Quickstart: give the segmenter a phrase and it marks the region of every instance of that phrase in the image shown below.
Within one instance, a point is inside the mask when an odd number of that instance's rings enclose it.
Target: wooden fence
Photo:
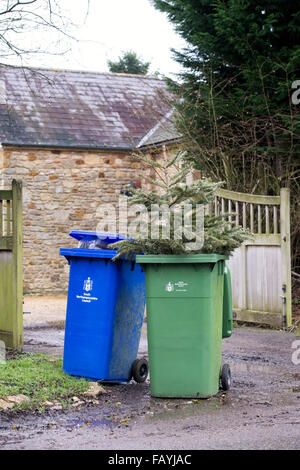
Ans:
[[[252,240],[248,241],[240,248],[236,250],[228,263],[232,275],[233,307],[237,319],[242,321],[275,325],[290,326],[292,321],[291,276],[290,237],[290,195],[288,189],[282,189],[279,197],[252,195],[219,189],[213,204],[207,209],[217,214],[231,213],[235,215],[224,215],[229,220],[250,230],[254,234]]]
[[[0,190],[0,340],[4,342],[7,348],[15,348],[21,351],[23,344],[23,290],[22,267],[22,182],[13,180],[11,190]]]

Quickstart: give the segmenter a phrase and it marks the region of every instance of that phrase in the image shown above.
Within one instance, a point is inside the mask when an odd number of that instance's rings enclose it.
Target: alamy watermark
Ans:
[[[0,341],[0,365],[5,363],[6,361],[6,349],[4,341]]]
[[[157,240],[161,239],[168,240],[184,240],[186,251],[201,250],[204,244],[204,206],[201,204],[191,204],[175,205],[170,208],[167,204],[163,204],[159,205],[154,203],[148,208],[142,204],[138,204],[128,205],[127,198],[119,196],[119,201],[117,206],[110,204],[103,204],[98,207],[97,212],[97,218],[101,220],[97,225],[97,230],[100,240],[102,232],[117,233],[125,237],[142,240],[145,239]]]
[[[300,80],[295,80],[292,84],[292,89],[295,90],[292,94],[291,98],[294,105],[296,105],[300,104]]]
[[[300,340],[294,340],[292,344],[291,348],[296,350],[292,353],[292,361],[294,365],[300,365]]]

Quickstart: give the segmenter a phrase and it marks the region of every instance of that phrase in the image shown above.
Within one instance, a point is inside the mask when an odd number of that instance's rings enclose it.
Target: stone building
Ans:
[[[131,75],[19,68],[8,66],[0,66],[0,189],[9,187],[12,179],[22,179],[24,187],[23,215],[24,219],[24,293],[51,295],[66,292],[68,267],[64,259],[59,256],[59,248],[76,246],[75,241],[68,236],[70,230],[97,230],[97,208],[104,203],[116,203],[122,188],[131,183],[140,186],[143,169],[140,163],[131,158],[132,153],[137,150],[160,153],[169,149],[179,140],[172,124],[172,110],[165,82],[156,78]]]

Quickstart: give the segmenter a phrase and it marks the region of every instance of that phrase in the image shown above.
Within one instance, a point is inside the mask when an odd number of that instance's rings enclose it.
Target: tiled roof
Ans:
[[[152,128],[156,129],[170,111],[169,96],[164,81],[155,78],[133,75],[35,69],[25,69],[8,66],[0,66],[0,142],[5,145],[59,147],[88,148],[133,149]],[[170,139],[174,138],[174,129],[170,134]],[[164,133],[164,140],[168,140],[168,135]],[[153,143],[153,135],[150,143]]]
[[[157,146],[157,145],[172,141],[177,141],[180,137],[174,123],[173,117],[174,115],[174,109],[170,109],[167,113],[140,141],[137,145],[137,148],[141,148],[152,146]]]

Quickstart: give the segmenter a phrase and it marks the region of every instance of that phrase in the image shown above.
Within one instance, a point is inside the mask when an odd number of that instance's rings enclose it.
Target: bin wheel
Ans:
[[[142,359],[137,359],[133,362],[132,367],[132,376],[134,380],[138,383],[143,383],[147,379],[149,367],[148,362],[145,358],[140,358]]]
[[[230,389],[232,380],[231,379],[231,373],[230,368],[228,364],[224,364],[221,370],[220,379],[221,384],[221,388],[225,391],[229,390]]]

